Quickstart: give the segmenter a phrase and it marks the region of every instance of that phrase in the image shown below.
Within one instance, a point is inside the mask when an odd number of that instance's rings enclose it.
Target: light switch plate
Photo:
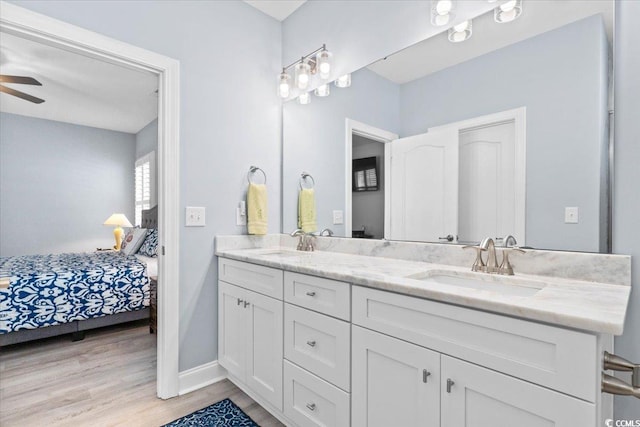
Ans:
[[[565,223],[570,224],[577,224],[579,221],[579,211],[578,207],[565,207]]]
[[[185,226],[206,226],[205,219],[205,207],[186,207],[186,211]]]
[[[343,212],[342,210],[334,210],[333,213],[333,224],[335,225],[344,223],[344,219]]]
[[[236,210],[236,225],[240,226],[247,225],[247,217],[246,212],[244,213],[243,214],[242,207],[237,207]]]

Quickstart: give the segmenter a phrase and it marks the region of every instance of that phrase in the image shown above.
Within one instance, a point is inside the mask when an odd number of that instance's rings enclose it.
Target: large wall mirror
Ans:
[[[614,1],[562,1],[523,1],[522,15],[510,23],[495,23],[493,11],[473,19],[472,38],[460,43],[449,42],[446,31],[352,73],[350,88],[332,86],[329,97],[312,96],[311,104],[302,105],[294,100],[283,104],[283,232],[296,229],[298,194],[302,171],[314,176],[318,229],[331,228],[337,236],[451,243],[474,243],[485,237],[501,238],[513,234],[518,245],[544,249],[607,252],[609,236],[609,107],[612,103],[610,85]]]

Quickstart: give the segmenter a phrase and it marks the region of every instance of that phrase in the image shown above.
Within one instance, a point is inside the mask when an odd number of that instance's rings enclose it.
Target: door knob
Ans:
[[[454,240],[454,236],[451,234],[449,234],[445,237],[439,237],[439,240],[447,240],[445,241],[452,242]]]

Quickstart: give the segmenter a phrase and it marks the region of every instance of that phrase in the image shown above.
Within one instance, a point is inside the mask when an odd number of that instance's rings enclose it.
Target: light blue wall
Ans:
[[[424,133],[431,127],[525,106],[527,134],[526,244],[532,247],[596,252],[600,251],[600,176],[602,148],[608,142],[607,125],[608,48],[603,22],[601,16],[594,16],[492,52],[403,85],[400,92],[401,137]],[[564,224],[564,209],[567,205],[580,207],[579,224]]]
[[[112,213],[121,212],[133,221],[135,136],[130,134],[5,113],[0,114],[0,256],[92,251],[99,247],[111,247],[114,243],[112,228],[102,225]]]
[[[344,236],[346,232],[343,225],[333,225],[332,210],[344,210],[345,202],[345,122],[347,118],[395,133],[399,126],[399,90],[398,86],[367,69],[362,69],[353,74],[351,87],[342,89],[331,86],[331,96],[324,98],[319,98],[312,95],[312,103],[308,105],[301,105],[292,100],[284,104],[283,115],[285,148],[283,154],[283,232],[290,232],[297,228],[297,205],[300,173],[304,171],[314,176],[318,226],[318,231],[327,227],[332,229],[338,236]]]
[[[202,206],[206,208],[206,227],[180,228],[180,282],[179,369],[183,371],[217,359],[217,260],[214,254],[214,235],[219,234],[238,234],[246,232],[246,227],[235,226],[235,208],[246,192],[246,174],[250,165],[260,166],[269,176],[269,232],[280,232],[280,137],[281,107],[276,95],[275,80],[281,66],[281,24],[242,1],[55,1],[15,1],[21,6],[105,35],[179,60],[181,69],[180,160],[180,190],[181,206]],[[180,222],[184,223],[184,208]]]
[[[640,20],[640,2],[628,1],[616,1],[615,22],[616,35],[615,56],[615,151],[613,223],[613,236],[614,252],[632,255],[632,284],[631,301],[628,308],[624,335],[615,339],[615,353],[640,364],[640,77],[640,28],[637,24]],[[616,419],[627,420],[640,419],[640,401],[631,397],[615,397],[614,412]],[[625,375],[625,380],[630,381],[630,375]]]

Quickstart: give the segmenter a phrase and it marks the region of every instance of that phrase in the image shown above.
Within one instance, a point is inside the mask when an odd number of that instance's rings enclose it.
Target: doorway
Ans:
[[[179,62],[175,60],[69,24],[42,15],[9,3],[3,3],[0,18],[0,31],[128,68],[147,71],[157,74],[159,83],[158,96],[158,240],[158,323],[157,366],[157,396],[164,399],[178,395],[179,315],[178,296],[179,271],[178,254],[179,213]]]

